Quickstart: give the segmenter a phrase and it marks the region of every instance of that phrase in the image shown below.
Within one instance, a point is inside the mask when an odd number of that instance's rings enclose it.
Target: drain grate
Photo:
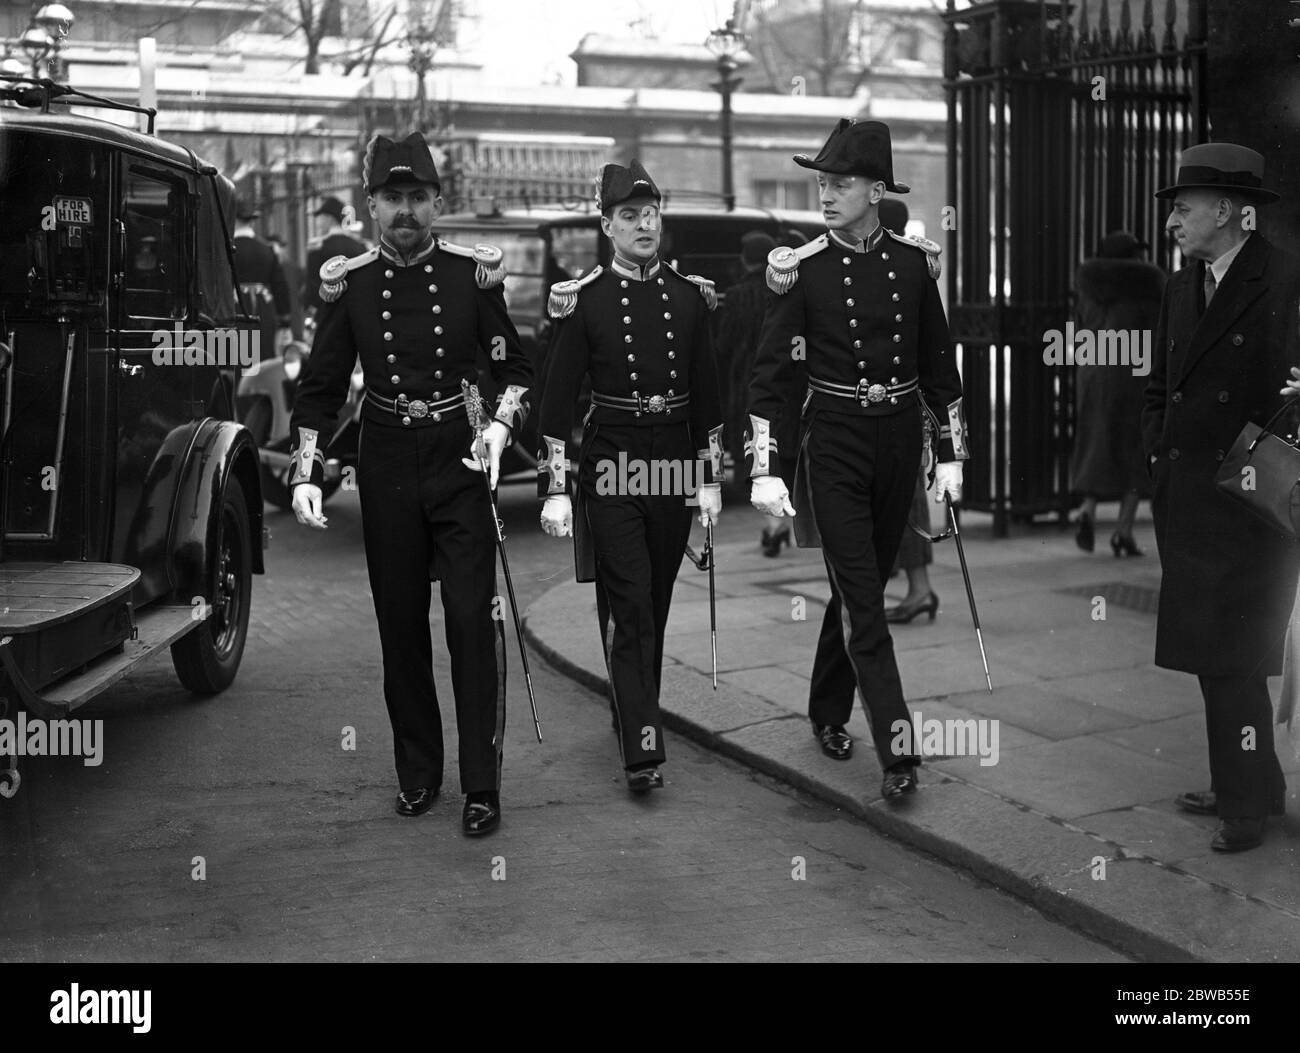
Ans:
[[[1101,596],[1105,598],[1107,604],[1153,615],[1158,611],[1159,590],[1157,586],[1138,585],[1128,582],[1110,582],[1061,588],[1053,591],[1062,594],[1090,597]]]

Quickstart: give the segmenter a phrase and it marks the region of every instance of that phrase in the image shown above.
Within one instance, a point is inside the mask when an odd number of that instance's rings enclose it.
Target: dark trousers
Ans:
[[[892,568],[914,496],[921,453],[920,417],[914,409],[884,417],[856,417],[817,413],[808,425],[803,450],[803,484],[808,486],[831,588],[831,597],[824,616],[810,684],[809,716],[817,724],[845,724],[850,719],[855,685],[862,698],[882,768],[917,759],[914,754],[892,754],[890,747],[896,721],[910,722],[884,609],[884,582]]]
[[[627,769],[664,762],[662,720],[658,704],[665,632],[674,585],[689,535],[694,506],[687,506],[684,494],[635,495],[609,492],[609,484],[598,485],[602,464],[617,463],[621,451],[628,461],[695,463],[687,424],[638,427],[600,426],[590,430],[584,444],[580,481],[583,493],[582,512],[587,516],[596,558],[596,585],[598,616],[623,764]]]
[[[499,791],[505,712],[504,627],[495,610],[495,540],[491,508],[482,476],[460,463],[469,450],[470,432],[464,417],[430,427],[408,429],[364,423],[358,475],[367,563],[383,653],[385,699],[393,730],[395,763],[401,790],[441,786],[444,763],[443,732],[433,672],[429,615],[432,576],[439,580],[456,711],[461,792]]]
[[[1261,817],[1271,814],[1283,815],[1285,808],[1285,780],[1274,749],[1272,706],[1265,677],[1221,677],[1199,676],[1205,707],[1212,788],[1217,795],[1218,811],[1221,818]],[[1249,744],[1246,729],[1253,729],[1253,748],[1243,748]]]

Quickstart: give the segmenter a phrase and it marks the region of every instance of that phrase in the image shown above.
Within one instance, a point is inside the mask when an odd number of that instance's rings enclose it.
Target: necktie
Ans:
[[[1204,284],[1204,303],[1207,310],[1216,290],[1217,284],[1212,269],[1207,266],[1205,271]]]

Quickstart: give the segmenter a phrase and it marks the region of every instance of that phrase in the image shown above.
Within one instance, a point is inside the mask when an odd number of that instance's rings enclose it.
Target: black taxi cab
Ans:
[[[135,663],[168,648],[181,683],[197,693],[216,693],[232,683],[242,658],[250,611],[251,574],[263,572],[262,505],[257,450],[233,413],[235,377],[259,356],[257,323],[240,302],[231,246],[233,186],[191,152],[152,136],[152,112],[83,95],[47,81],[0,76],[0,719],[20,705],[40,718],[63,717],[127,673]],[[149,134],[71,111],[103,106],[132,122],[148,117]]]

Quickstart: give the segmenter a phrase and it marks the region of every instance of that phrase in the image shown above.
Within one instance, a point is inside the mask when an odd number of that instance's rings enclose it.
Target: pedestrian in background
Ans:
[[[1177,242],[1187,264],[1169,280],[1161,306],[1142,418],[1143,439],[1153,478],[1153,519],[1162,568],[1155,656],[1156,666],[1196,674],[1205,704],[1211,789],[1180,794],[1175,802],[1186,811],[1220,817],[1210,848],[1227,853],[1260,845],[1268,815],[1283,815],[1287,786],[1274,749],[1273,716],[1267,677],[1281,672],[1283,643],[1300,569],[1300,545],[1219,490],[1214,478],[1246,422],[1264,426],[1282,404],[1278,388],[1300,362],[1296,319],[1300,294],[1300,261],[1255,232],[1259,208],[1281,197],[1263,186],[1263,155],[1239,145],[1213,142],[1184,150],[1175,184],[1157,191],[1157,198],[1173,201],[1165,229]]]
[[[304,339],[304,312],[301,294],[303,283],[303,270],[289,251],[284,239],[276,234],[270,234],[267,239],[274,250],[285,276],[289,300],[289,311],[288,324],[292,340],[300,341]]]
[[[326,195],[312,215],[316,226],[316,238],[308,253],[302,289],[302,301],[305,309],[319,310],[322,304],[319,294],[319,270],[325,261],[340,255],[352,258],[366,251],[366,245],[343,229],[345,206],[339,198]]]
[[[1074,365],[1076,424],[1070,468],[1071,490],[1084,496],[1075,539],[1080,549],[1094,551],[1097,502],[1120,500],[1119,517],[1109,543],[1114,555],[1142,556],[1132,534],[1139,500],[1151,497],[1151,484],[1142,448],[1141,415],[1147,375],[1136,375],[1129,365],[1079,364]],[[1095,339],[1103,330],[1127,333],[1137,339],[1156,328],[1166,277],[1160,268],[1140,258],[1146,246],[1129,231],[1114,231],[1101,240],[1096,257],[1085,261],[1076,273],[1076,332],[1090,331]]]
[[[273,354],[277,344],[277,329],[288,325],[290,314],[289,288],[275,249],[254,230],[253,221],[260,216],[260,211],[242,200],[236,207],[237,223],[233,235],[236,276],[246,300],[254,306],[260,320],[259,341],[259,354]]]

